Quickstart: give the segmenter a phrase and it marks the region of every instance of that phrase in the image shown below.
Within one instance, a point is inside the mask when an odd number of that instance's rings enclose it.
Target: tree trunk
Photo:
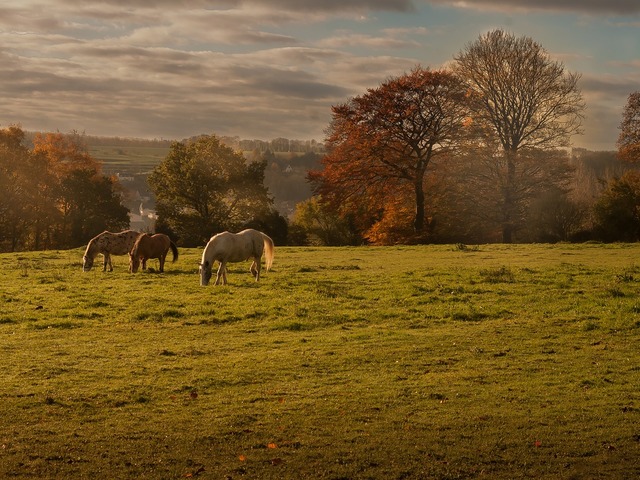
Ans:
[[[421,178],[415,182],[414,189],[415,187],[416,209],[416,213],[414,221],[414,231],[421,234],[424,229],[425,207],[425,198],[423,186],[423,179]]]
[[[516,179],[516,159],[517,151],[506,151],[507,160],[507,169],[506,182],[504,196],[504,209],[502,231],[502,239],[503,243],[512,243],[513,239],[512,237],[513,233],[514,213],[516,204],[516,200],[514,195]]]

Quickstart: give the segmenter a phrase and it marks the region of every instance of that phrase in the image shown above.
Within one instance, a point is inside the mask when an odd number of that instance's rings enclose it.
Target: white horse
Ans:
[[[215,284],[227,284],[226,271],[226,263],[231,262],[238,262],[253,259],[250,269],[256,281],[260,281],[261,259],[264,251],[265,257],[265,265],[267,272],[271,267],[274,255],[274,244],[271,238],[265,234],[253,229],[246,229],[236,234],[228,232],[223,232],[212,237],[207,244],[204,249],[200,266],[200,285],[207,286],[212,276],[212,268],[215,261],[219,262]]]
[[[94,260],[98,254],[104,255],[103,271],[106,271],[108,265],[109,271],[113,271],[111,259],[111,255],[125,255],[129,253],[133,247],[140,233],[132,230],[128,230],[118,233],[114,233],[105,231],[90,240],[85,251],[83,258],[83,270],[87,273],[93,266]]]

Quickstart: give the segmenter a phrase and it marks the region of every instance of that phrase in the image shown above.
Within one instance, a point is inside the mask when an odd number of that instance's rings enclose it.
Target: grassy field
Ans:
[[[7,478],[415,479],[457,479],[623,479],[640,477],[640,245],[585,245],[521,245],[340,248],[276,248],[274,267],[257,285],[248,274],[248,263],[231,267],[228,287],[200,287],[197,269],[201,249],[181,249],[179,262],[167,265],[164,273],[127,273],[126,257],[115,257],[113,273],[81,272],[82,250],[0,254],[0,402],[0,477]]]
[[[113,174],[117,172],[124,175],[147,173],[151,172],[158,164],[162,162],[169,152],[169,148],[161,147],[137,146],[128,145],[126,146],[107,146],[102,145],[89,148],[90,155],[102,162],[104,170],[106,174]]]

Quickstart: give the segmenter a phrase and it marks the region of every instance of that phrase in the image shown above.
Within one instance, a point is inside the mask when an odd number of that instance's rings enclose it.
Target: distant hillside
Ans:
[[[266,160],[265,183],[274,199],[274,206],[282,215],[289,216],[293,213],[296,204],[311,197],[311,190],[306,180],[307,171],[320,168],[320,160],[324,151],[323,146],[312,141],[305,142],[285,139],[278,139],[268,142],[257,140],[241,140],[235,137],[220,137],[224,143],[235,149],[241,149],[248,160]],[[117,137],[95,137],[86,135],[81,137],[85,142],[91,155],[102,163],[104,173],[118,177],[125,191],[125,204],[133,212],[137,212],[142,208],[146,210],[155,210],[155,201],[147,183],[147,177],[152,171],[167,155],[173,142],[168,140],[125,139]]]

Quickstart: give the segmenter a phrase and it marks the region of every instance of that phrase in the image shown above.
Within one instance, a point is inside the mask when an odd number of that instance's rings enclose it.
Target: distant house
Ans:
[[[130,228],[139,231],[147,231],[152,232],[155,228],[155,223],[158,217],[155,211],[150,209],[145,209],[141,202],[139,209],[139,213],[135,213],[131,212],[129,215],[130,223]]]
[[[134,181],[134,177],[132,176],[128,176],[120,175],[119,171],[116,175],[117,179],[121,182],[132,182]]]

